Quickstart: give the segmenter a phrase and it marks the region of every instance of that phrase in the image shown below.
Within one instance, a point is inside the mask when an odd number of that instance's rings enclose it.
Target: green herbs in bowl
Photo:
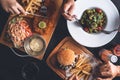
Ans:
[[[83,30],[89,33],[98,33],[102,31],[105,27],[107,22],[107,18],[106,15],[102,9],[98,8],[91,8],[93,9],[88,9],[84,11],[82,16],[80,20],[79,21],[81,25],[83,28]]]

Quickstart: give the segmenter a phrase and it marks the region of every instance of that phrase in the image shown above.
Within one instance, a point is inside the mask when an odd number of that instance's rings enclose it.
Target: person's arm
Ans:
[[[21,13],[25,14],[25,11],[21,5],[15,0],[0,0],[0,3],[3,8],[6,12],[9,12],[13,14],[20,14]]]
[[[120,76],[120,66],[117,66],[117,71],[118,69],[117,76]]]

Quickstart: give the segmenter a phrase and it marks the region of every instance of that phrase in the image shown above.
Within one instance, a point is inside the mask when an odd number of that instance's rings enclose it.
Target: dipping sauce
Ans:
[[[43,41],[38,38],[35,38],[31,40],[30,43],[30,47],[33,51],[38,52],[42,50],[43,46]]]
[[[44,53],[46,49],[46,43],[44,39],[38,34],[33,34],[33,35],[26,39],[24,43],[24,48],[27,54],[32,55],[30,56],[35,56],[39,55],[44,54]]]

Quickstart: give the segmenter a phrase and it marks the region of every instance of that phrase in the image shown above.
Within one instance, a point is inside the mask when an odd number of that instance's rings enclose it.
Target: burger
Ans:
[[[74,51],[68,48],[63,49],[59,50],[57,56],[58,66],[62,69],[66,70],[66,69],[74,67],[75,63],[75,55]]]

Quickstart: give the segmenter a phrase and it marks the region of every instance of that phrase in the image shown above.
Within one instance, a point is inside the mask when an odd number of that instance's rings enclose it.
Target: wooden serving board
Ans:
[[[68,48],[72,50],[77,54],[83,53],[83,52],[87,54],[90,54],[92,58],[93,57],[94,57],[92,53],[84,47],[77,43],[76,44],[76,40],[75,42],[71,37],[67,37],[65,38],[57,45],[55,49],[51,52],[46,61],[49,67],[55,72],[62,78],[65,79],[65,71],[59,68],[58,65],[57,59],[56,56],[58,50],[62,48]]]
[[[46,42],[46,47],[47,47],[51,39],[53,33],[55,29],[60,15],[60,11],[63,1],[64,0],[46,0],[47,4],[46,5],[48,4],[48,12],[52,10],[51,9],[55,10],[51,12],[53,13],[49,13],[52,15],[48,17],[47,20],[49,24],[50,24],[52,25],[48,25],[46,26],[50,29],[46,30],[48,31],[42,34],[40,34],[44,39]],[[12,42],[9,42],[5,40],[6,36],[6,30],[8,26],[7,25],[9,21],[13,16],[14,15],[11,15],[8,20],[5,26],[4,27],[2,34],[0,38],[0,43],[1,43],[9,47],[13,47],[14,49],[14,46]],[[36,56],[34,57],[41,60],[43,57],[45,53],[41,54],[43,55]],[[22,48],[18,49],[24,52],[26,51]],[[32,19],[30,20],[32,20],[36,17],[28,17]],[[40,33],[36,32],[35,31],[34,29],[34,33],[39,33],[38,34]],[[44,19],[45,18],[40,18],[40,20]]]

